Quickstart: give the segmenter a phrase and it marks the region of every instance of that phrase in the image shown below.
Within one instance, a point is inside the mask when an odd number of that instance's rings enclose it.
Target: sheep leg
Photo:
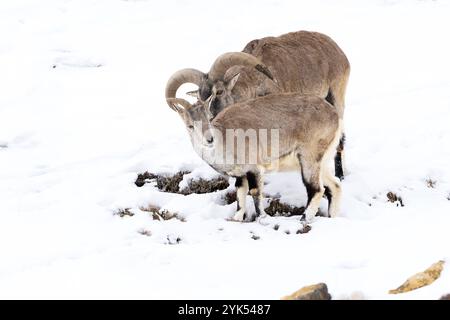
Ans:
[[[325,189],[322,182],[321,175],[321,156],[319,161],[315,160],[313,155],[308,156],[302,155],[303,156],[298,155],[299,160],[300,162],[302,179],[305,186],[307,192],[308,198],[307,206],[305,210],[305,219],[308,223],[312,221],[318,211],[321,199],[324,195]]]
[[[239,221],[243,221],[245,217],[246,209],[246,197],[248,193],[249,189],[249,185],[246,176],[242,176],[244,177],[237,177],[236,179],[235,186],[237,189],[237,211],[235,215],[233,216],[233,220]]]
[[[342,75],[342,76],[331,83],[325,100],[334,106],[338,112],[340,120],[342,120],[344,116],[345,104],[345,95],[349,77],[350,69],[348,68]],[[337,150],[335,158],[335,175],[341,180],[343,180],[345,175],[344,150],[345,135],[342,134]]]
[[[340,183],[333,175],[328,169],[323,174],[323,179],[325,186],[325,194],[328,200],[328,216],[332,218],[336,217],[339,213],[341,196],[341,190]]]
[[[252,197],[254,202],[256,215],[252,217],[251,217],[250,221],[252,221],[256,218],[260,217],[261,216],[265,216],[266,214],[264,210],[263,203],[262,189],[263,185],[262,175],[259,173],[247,172],[247,178],[249,186],[250,193]]]

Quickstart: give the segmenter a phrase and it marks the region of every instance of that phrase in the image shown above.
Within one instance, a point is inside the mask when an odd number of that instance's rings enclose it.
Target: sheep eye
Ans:
[[[223,90],[217,90],[216,93],[216,95],[220,95],[219,96],[223,94]]]
[[[194,126],[190,125],[187,127],[191,130],[194,129]]]

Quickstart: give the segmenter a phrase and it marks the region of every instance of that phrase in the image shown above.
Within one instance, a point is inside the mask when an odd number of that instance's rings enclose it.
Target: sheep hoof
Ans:
[[[233,220],[236,221],[242,222],[245,218],[246,214],[245,211],[241,210],[240,210],[233,216]]]
[[[256,214],[252,214],[252,215],[245,214],[244,217],[245,221],[249,222],[253,222],[256,221],[257,217]]]

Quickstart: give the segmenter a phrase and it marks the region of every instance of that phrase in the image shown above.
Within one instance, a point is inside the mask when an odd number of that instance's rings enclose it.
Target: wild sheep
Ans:
[[[316,32],[300,31],[285,34],[278,37],[268,37],[251,41],[247,44],[242,52],[233,52],[224,54],[217,58],[207,74],[195,69],[183,69],[173,75],[166,88],[166,100],[175,97],[176,91],[182,84],[188,82],[196,84],[199,88],[195,94],[201,102],[208,100],[209,110],[212,117],[216,116],[226,107],[235,103],[270,94],[285,92],[294,92],[313,95],[323,98],[336,107],[339,117],[343,119],[345,104],[345,94],[350,71],[350,64],[344,53],[330,37]],[[336,176],[342,179],[344,174],[342,164],[344,140],[342,135],[335,161]]]
[[[263,172],[291,170],[300,170],[303,182],[307,191],[308,199],[305,215],[307,221],[311,221],[318,211],[320,201],[325,191],[329,202],[329,217],[338,216],[341,190],[339,180],[333,176],[333,159],[342,131],[341,121],[337,110],[325,100],[319,97],[294,93],[280,93],[257,98],[238,103],[224,110],[210,122],[205,106],[200,101],[193,105],[184,99],[170,98],[169,102],[177,109],[187,128],[194,148],[204,160],[219,172],[236,178],[238,212],[233,216],[236,221],[246,220],[251,221],[256,217],[246,213],[246,196],[249,191],[253,198],[257,217],[264,213],[262,200]],[[276,130],[277,135],[268,140],[259,134],[263,130]],[[239,149],[237,141],[244,141],[243,149]],[[201,127],[195,128],[197,121],[201,121]],[[277,148],[273,148],[275,143]]]

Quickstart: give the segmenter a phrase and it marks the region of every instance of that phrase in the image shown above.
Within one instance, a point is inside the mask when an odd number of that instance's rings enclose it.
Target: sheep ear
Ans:
[[[192,91],[186,92],[187,95],[194,97],[198,99],[199,97],[199,90],[196,90]]]
[[[234,87],[238,79],[239,79],[240,73],[238,73],[232,77],[228,82],[227,85],[227,89],[231,91]]]

